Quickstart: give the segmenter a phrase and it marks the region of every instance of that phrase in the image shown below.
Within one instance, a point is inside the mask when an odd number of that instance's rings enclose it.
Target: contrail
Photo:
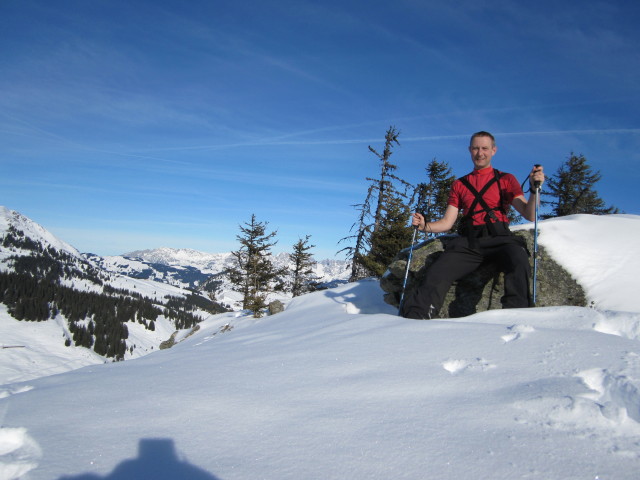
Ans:
[[[585,135],[618,134],[640,134],[640,128],[624,128],[622,129],[596,129],[574,130],[537,131],[513,132],[492,132],[496,137],[515,136],[542,136],[557,135],[574,134]],[[467,138],[470,134],[461,135],[451,135],[429,136],[404,138],[403,142],[431,141],[444,140],[462,138]]]
[[[378,142],[380,138],[355,138],[350,139],[310,140],[264,140],[241,142],[225,144],[198,145],[192,146],[170,147],[151,150],[162,151],[214,150],[229,148],[238,148],[250,146],[262,146],[311,145],[331,145],[354,144],[366,144]],[[640,128],[624,128],[620,129],[596,129],[574,130],[539,131],[509,132],[492,132],[496,137],[515,136],[544,136],[572,134],[585,135],[628,134],[640,134]],[[458,139],[465,139],[470,137],[471,133],[463,134],[441,135],[406,137],[401,139],[401,143],[407,142],[436,141]]]

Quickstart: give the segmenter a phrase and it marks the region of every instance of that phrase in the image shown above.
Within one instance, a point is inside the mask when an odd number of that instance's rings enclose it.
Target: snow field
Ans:
[[[256,320],[238,312],[209,317],[199,329],[171,349],[116,364],[92,365],[71,372],[11,382],[2,386],[0,439],[9,445],[0,457],[7,479],[141,478],[140,473],[157,479],[192,478],[235,480],[258,478],[277,480],[366,478],[443,479],[597,479],[637,480],[640,465],[640,300],[635,293],[636,262],[611,263],[617,274],[594,273],[590,265],[574,264],[574,276],[591,280],[590,294],[599,308],[563,307],[490,311],[459,319],[417,321],[398,318],[394,309],[384,304],[377,281],[363,281],[293,299],[284,313]],[[575,251],[588,249],[576,237],[585,221],[592,230],[597,219],[580,218],[543,222],[543,233],[558,229],[557,242],[571,242]],[[634,249],[640,223],[625,216],[615,216],[604,225],[619,231],[617,248]],[[610,292],[627,289],[619,305]],[[594,281],[598,274],[607,279],[602,285]],[[556,245],[567,256],[570,249]]]

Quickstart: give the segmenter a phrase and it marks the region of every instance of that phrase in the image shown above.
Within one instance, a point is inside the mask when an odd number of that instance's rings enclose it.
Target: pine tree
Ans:
[[[311,253],[309,251],[316,245],[309,245],[309,235],[307,235],[304,240],[299,239],[297,243],[293,245],[293,253],[289,255],[290,261],[293,265],[291,272],[291,292],[294,297],[313,291],[317,287],[318,279],[315,274],[313,268],[316,262],[314,261]]]
[[[398,139],[400,132],[392,125],[386,132],[384,149],[382,154],[378,153],[373,147],[369,146],[369,151],[379,159],[380,173],[379,178],[366,178],[370,183],[365,200],[362,204],[356,205],[360,212],[358,221],[352,226],[352,231],[357,224],[357,232],[353,235],[342,239],[341,241],[355,239],[355,247],[347,247],[339,251],[347,251],[348,257],[352,263],[351,281],[361,279],[371,275],[376,275],[381,267],[371,260],[378,257],[377,251],[384,248],[376,245],[378,241],[389,242],[388,235],[398,230],[389,227],[386,216],[396,208],[390,205],[397,202],[399,198],[406,198],[406,191],[410,186],[407,182],[401,179],[394,173],[398,166],[390,162],[393,146],[400,145]],[[378,233],[378,230],[385,224],[385,233]],[[375,251],[373,255],[369,255],[371,250]],[[408,214],[404,221],[408,223]],[[399,186],[403,191],[399,191]]]
[[[544,195],[554,197],[555,200],[542,202],[552,206],[552,214],[543,215],[544,218],[577,214],[591,214],[600,215],[618,213],[618,209],[614,207],[605,207],[605,202],[599,196],[594,186],[602,177],[599,171],[593,172],[584,156],[571,153],[567,161],[562,164],[554,175],[548,179],[543,191]]]
[[[260,317],[262,311],[266,306],[266,297],[272,289],[272,284],[285,272],[276,268],[271,259],[271,248],[278,243],[272,240],[277,232],[266,233],[268,222],[258,222],[254,213],[249,223],[245,223],[244,227],[240,226],[241,234],[236,237],[242,246],[236,251],[232,252],[236,265],[228,271],[230,281],[239,288],[243,296],[243,308],[252,311],[255,317]]]
[[[410,245],[413,233],[412,229],[408,224],[408,219],[410,215],[409,208],[400,196],[389,197],[383,207],[383,213],[379,226],[371,235],[371,247],[369,251],[361,260],[364,267],[374,276],[380,278],[384,273],[395,257],[400,250]]]
[[[441,162],[434,158],[428,165],[426,169],[428,181],[425,183],[419,183],[414,192],[412,202],[417,198],[416,203],[416,210],[423,214],[426,222],[430,222],[435,221],[443,217],[448,205],[449,192],[456,177],[452,174],[451,169],[446,162]]]
[[[371,194],[373,187],[370,186],[364,203],[353,206],[359,210],[358,221],[352,225],[351,230],[353,232],[357,225],[356,233],[340,240],[340,242],[351,240],[355,240],[355,245],[343,248],[337,253],[346,252],[346,259],[351,261],[351,270],[350,281],[354,281],[358,279],[365,278],[371,274],[364,266],[362,260],[366,252],[370,245],[370,238],[372,226],[369,222],[371,217],[370,206]]]

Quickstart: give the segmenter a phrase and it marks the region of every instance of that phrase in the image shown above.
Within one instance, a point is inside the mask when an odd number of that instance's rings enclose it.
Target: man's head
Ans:
[[[498,150],[495,143],[495,138],[490,133],[483,131],[472,134],[470,142],[469,151],[471,155],[471,158],[474,164],[474,169],[479,170],[490,167],[492,158]]]

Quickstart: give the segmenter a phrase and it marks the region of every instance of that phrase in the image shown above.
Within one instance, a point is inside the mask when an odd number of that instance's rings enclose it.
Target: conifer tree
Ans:
[[[258,222],[254,213],[249,223],[245,223],[245,226],[240,226],[241,234],[236,237],[240,243],[240,249],[231,253],[235,259],[235,266],[229,270],[228,274],[231,282],[238,287],[243,295],[243,308],[252,311],[255,317],[260,317],[263,309],[267,306],[266,301],[267,294],[273,290],[272,285],[283,273],[280,269],[277,269],[271,259],[271,248],[278,243],[272,240],[277,232],[266,233],[268,222]]]
[[[561,165],[556,173],[548,179],[542,193],[555,199],[542,203],[552,206],[552,214],[544,215],[544,218],[577,214],[591,214],[600,215],[618,213],[618,209],[612,206],[606,208],[604,200],[600,198],[594,186],[602,177],[599,171],[594,172],[588,164],[586,159],[582,154],[576,155],[572,152],[567,160]]]
[[[449,165],[434,158],[425,169],[427,174],[427,182],[418,184],[414,191],[412,203],[416,197],[416,210],[424,215],[426,222],[430,222],[435,221],[443,217],[447,208],[450,188],[456,178],[452,173]]]
[[[410,245],[413,233],[411,228],[408,224],[408,219],[410,215],[409,207],[401,196],[394,196],[388,198],[383,207],[383,212],[379,226],[371,235],[371,247],[369,251],[361,260],[363,266],[374,276],[380,278],[384,273],[395,257],[400,250]]]
[[[354,205],[359,211],[358,221],[352,225],[351,230],[352,232],[357,225],[356,233],[340,240],[340,242],[351,240],[355,240],[355,245],[343,248],[337,253],[347,252],[346,260],[351,260],[351,271],[350,280],[354,281],[371,275],[364,266],[363,259],[370,245],[370,237],[372,226],[369,222],[371,217],[370,206],[371,194],[373,187],[370,186],[364,203],[360,204]]]
[[[373,147],[369,146],[369,151],[379,158],[380,162],[380,174],[379,178],[367,178],[373,187],[372,192],[377,194],[377,200],[374,216],[374,232],[379,228],[383,220],[384,212],[387,210],[385,204],[391,199],[395,199],[398,194],[396,187],[396,183],[400,183],[405,189],[410,185],[393,173],[398,167],[389,161],[392,154],[393,144],[400,145],[398,139],[400,132],[392,125],[387,131],[385,137],[385,146],[382,154],[378,153]]]
[[[289,255],[290,261],[293,265],[291,272],[291,292],[294,297],[313,291],[317,286],[318,280],[313,269],[315,262],[310,251],[316,245],[309,245],[310,236],[308,235],[303,239],[299,239],[297,243],[293,245],[293,253]]]
[[[341,240],[355,239],[355,246],[342,249],[341,251],[347,251],[352,263],[351,281],[357,280],[370,275],[375,275],[382,267],[374,262],[372,258],[377,258],[382,247],[375,244],[380,241],[389,242],[388,235],[401,231],[390,227],[389,223],[391,220],[384,217],[397,209],[393,204],[406,197],[406,190],[411,186],[395,174],[397,166],[390,161],[394,145],[400,145],[398,139],[400,132],[393,125],[386,131],[384,151],[380,153],[370,146],[367,148],[379,159],[380,174],[378,178],[366,178],[370,183],[365,200],[362,204],[356,205],[360,212],[358,222],[352,226],[352,230],[357,225],[357,233]],[[384,224],[385,233],[377,233]],[[408,223],[408,214],[404,221]],[[368,254],[373,250],[373,255]]]

